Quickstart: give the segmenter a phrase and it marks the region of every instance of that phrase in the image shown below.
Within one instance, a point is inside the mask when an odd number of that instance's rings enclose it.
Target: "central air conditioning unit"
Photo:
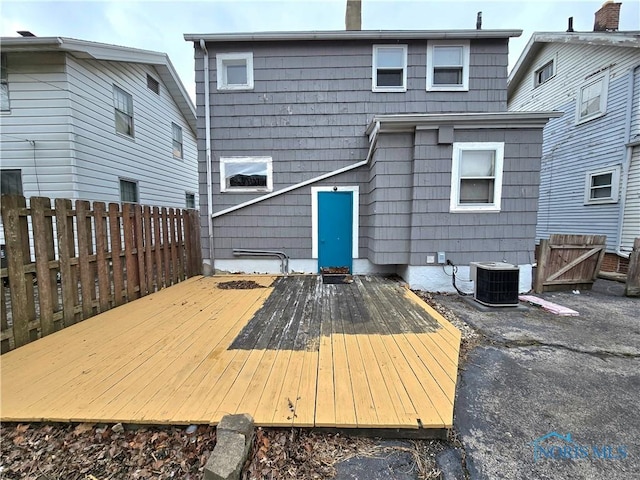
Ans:
[[[500,262],[470,262],[470,279],[474,281],[474,299],[478,302],[485,305],[493,307],[503,307],[518,306],[519,302],[518,296],[519,288],[519,267],[508,263]]]

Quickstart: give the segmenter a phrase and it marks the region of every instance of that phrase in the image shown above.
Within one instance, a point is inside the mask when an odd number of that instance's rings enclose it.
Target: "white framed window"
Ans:
[[[581,123],[603,116],[606,112],[607,104],[607,98],[609,78],[609,70],[588,80],[584,85],[579,88],[577,97],[576,122]]]
[[[450,212],[499,212],[501,208],[501,200],[504,154],[504,142],[455,142],[453,146]]]
[[[221,180],[220,187],[220,192],[271,192],[273,188],[272,157],[220,157],[220,176]]]
[[[469,91],[469,67],[470,49],[468,41],[429,41],[427,49],[427,76],[426,87],[427,91]]]
[[[0,55],[0,110],[4,112],[10,111],[9,85],[8,84],[7,57],[4,53]]]
[[[552,59],[539,68],[534,72],[534,87],[538,87],[552,78],[555,74],[555,61],[556,60]]]
[[[183,147],[182,132],[182,128],[178,125],[172,122],[172,142],[173,148],[172,146],[173,154],[174,158],[183,159]]]
[[[21,169],[2,169],[0,172],[0,194],[5,195],[23,195],[23,187],[21,173]]]
[[[618,195],[620,179],[620,166],[614,166],[603,169],[587,172],[585,179],[585,195],[584,204],[590,204],[614,203],[618,202]]]
[[[372,91],[377,92],[403,92],[407,90],[407,45],[373,45],[372,72]]]
[[[195,201],[195,194],[190,192],[186,192],[185,195],[185,200],[186,208],[189,209],[194,209],[196,208]]]
[[[217,79],[217,90],[250,90],[254,88],[253,65],[253,54],[249,52],[241,53],[220,53],[216,54]]]
[[[115,112],[115,120],[116,132],[125,135],[132,137],[134,136],[133,109],[133,103],[131,95],[115,85],[113,87],[113,93]]]
[[[119,182],[120,182],[120,192],[121,202],[128,203],[139,203],[138,182],[134,180],[124,179],[121,178]]]

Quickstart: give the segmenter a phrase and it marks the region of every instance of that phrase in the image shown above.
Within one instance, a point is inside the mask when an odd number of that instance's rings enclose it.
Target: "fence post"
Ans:
[[[627,274],[627,278],[625,290],[625,295],[629,297],[640,297],[640,237],[635,237],[633,250],[629,258],[629,265]]]
[[[61,281],[63,317],[63,326],[67,327],[75,323],[75,306],[78,300],[77,291],[78,287],[75,272],[75,268],[72,268],[71,259],[75,257],[73,219],[71,216],[72,207],[71,200],[65,199],[55,199],[56,223]]]
[[[57,287],[56,272],[49,267],[49,261],[55,261],[52,218],[51,213],[51,199],[44,197],[32,197],[30,201],[33,229],[34,247],[37,279],[38,283],[38,296],[40,311],[41,336],[49,335],[55,331],[53,319],[54,308],[57,304]]]
[[[78,236],[78,261],[80,273],[81,293],[82,300],[81,302],[83,319],[90,318],[93,314],[93,301],[95,298],[95,278],[92,271],[92,266],[89,257],[93,254],[92,243],[92,232],[90,212],[90,204],[88,201],[76,200],[76,217]]]
[[[186,211],[181,209],[176,209],[176,225],[177,239],[178,279],[179,282],[185,280],[185,247],[183,241],[183,218]]]
[[[113,275],[114,295],[114,305],[118,306],[123,304],[125,300],[123,271],[122,262],[121,222],[119,209],[119,205],[115,203],[110,203],[108,207],[109,209],[109,231],[111,243],[111,258]]]
[[[191,242],[190,243],[189,248],[191,252],[192,270],[192,276],[198,275],[202,274],[202,255],[200,237],[200,221],[199,212],[196,210],[191,210],[189,213]]]
[[[541,239],[540,244],[539,251],[539,255],[537,261],[536,276],[534,284],[534,289],[535,293],[541,293],[544,291],[545,271],[545,267],[548,259],[549,251],[549,240],[545,239]]]
[[[35,309],[32,283],[28,282],[23,267],[30,262],[30,255],[28,237],[27,217],[21,215],[21,210],[26,209],[25,197],[12,195],[2,197],[2,205],[1,209],[3,221],[6,247],[6,254],[12,310],[13,333],[15,348],[30,342],[29,321],[35,319]]]

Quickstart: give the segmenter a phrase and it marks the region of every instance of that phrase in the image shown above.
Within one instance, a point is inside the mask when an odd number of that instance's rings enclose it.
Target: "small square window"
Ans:
[[[189,209],[195,209],[195,194],[193,193],[186,192],[185,196],[186,208]]]
[[[0,172],[0,184],[1,182],[0,194],[5,195],[23,195],[23,188],[21,174],[21,169],[2,169]]]
[[[113,92],[115,112],[115,116],[116,132],[132,137],[134,136],[133,113],[133,107],[132,96],[120,88],[114,85],[113,88]]]
[[[555,75],[555,67],[554,60],[551,60],[544,65],[540,68],[535,71],[534,76],[535,74],[534,81],[536,87],[544,83],[550,79]]]
[[[450,212],[481,212],[486,211],[495,212],[500,211],[501,203],[502,175],[504,151],[504,144],[499,142],[475,143],[459,143],[453,143],[452,174],[452,180],[450,206]]]
[[[372,90],[376,92],[404,92],[407,88],[407,45],[391,46],[373,45],[373,51]]]
[[[591,79],[579,89],[577,101],[577,112],[576,110],[577,124],[603,116],[606,112],[607,102],[608,84],[609,76],[607,71],[604,75],[600,75],[595,78]]]
[[[182,132],[182,128],[176,124],[172,122],[172,132],[173,154],[174,158],[183,159],[183,147]]]
[[[220,162],[221,192],[230,192],[234,191],[245,192],[269,192],[273,190],[272,167],[272,157],[221,157]]]
[[[588,172],[585,181],[585,204],[591,204],[614,203],[618,202],[618,190],[620,178],[620,167],[616,166],[611,168],[595,171]]]
[[[10,109],[9,90],[8,79],[7,62],[7,58],[6,54],[0,54],[0,111],[9,111]]]
[[[254,88],[253,69],[253,53],[222,53],[216,55],[217,77],[217,86],[218,90],[250,90]]]
[[[469,42],[456,42],[456,43],[437,41],[433,41],[428,43],[427,56],[427,91],[467,91],[469,79]]]
[[[138,203],[139,199],[138,192],[138,183],[135,181],[120,179],[120,190],[121,202],[130,203]]]
[[[147,74],[147,86],[150,90],[159,95],[160,92],[159,81]]]

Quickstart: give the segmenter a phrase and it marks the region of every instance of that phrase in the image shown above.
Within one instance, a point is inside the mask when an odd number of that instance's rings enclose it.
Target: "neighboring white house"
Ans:
[[[536,238],[547,238],[552,233],[607,234],[607,270],[614,270],[624,263],[632,249],[634,237],[640,236],[640,32],[617,32],[620,4],[606,3],[596,15],[596,32],[538,32],[534,33],[510,75],[508,83],[508,109],[512,111],[555,110],[565,112],[562,117],[553,119],[544,127],[542,165]]]
[[[166,54],[67,38],[3,37],[1,41],[1,77],[0,152],[2,193],[21,193],[27,197],[40,196],[111,202],[137,202],[143,204],[194,209],[198,186],[195,108]]]

